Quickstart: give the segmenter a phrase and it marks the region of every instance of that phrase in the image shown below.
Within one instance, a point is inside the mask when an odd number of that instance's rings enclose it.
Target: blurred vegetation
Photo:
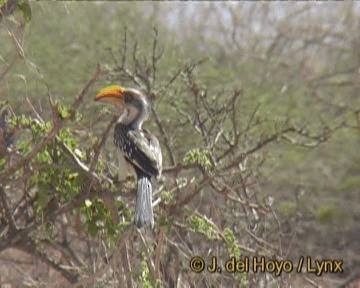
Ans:
[[[31,225],[36,228],[20,250],[27,252],[42,242],[44,254],[54,256],[47,249],[53,248],[72,260],[49,265],[70,282],[85,286],[94,274],[99,285],[116,286],[117,280],[146,287],[172,287],[200,283],[205,287],[224,283],[246,287],[259,284],[261,276],[227,275],[206,275],[190,272],[187,259],[198,255],[208,257],[215,253],[218,257],[263,254],[295,259],[313,252],[325,259],[343,259],[347,264],[347,276],[360,265],[358,237],[360,192],[360,72],[359,5],[355,3],[318,5],[307,2],[293,7],[285,3],[110,3],[30,2],[20,1],[11,13],[0,19],[0,108],[9,107],[9,129],[2,120],[1,135],[11,135],[11,143],[2,144],[10,151],[8,156],[0,149],[1,208],[0,217],[0,252],[18,245],[8,231],[21,233]],[[115,149],[110,140],[102,144],[114,110],[94,104],[93,98],[100,88],[111,83],[140,87],[153,97],[157,120],[145,125],[159,137],[163,150],[166,179],[159,182],[156,239],[132,230],[133,204],[133,182],[116,183]],[[121,220],[116,222],[105,196],[115,194],[121,192],[113,202]],[[63,235],[62,246],[51,246],[45,240],[55,243],[62,231],[57,225],[74,227]],[[81,259],[70,256],[62,250],[70,246],[72,241],[72,248],[88,256]],[[12,173],[5,174],[41,145],[42,149]],[[35,210],[23,216],[19,210],[31,200]],[[61,268],[75,264],[77,272]],[[11,281],[17,276],[6,270],[12,276],[1,280]],[[106,270],[109,264],[122,270]],[[72,110],[80,95],[81,105]],[[98,63],[101,71],[92,78]],[[55,137],[42,144],[53,131]],[[187,283],[179,279],[191,275]],[[83,223],[89,235],[83,235]],[[275,278],[272,283],[285,283]],[[85,89],[86,82],[93,84]]]

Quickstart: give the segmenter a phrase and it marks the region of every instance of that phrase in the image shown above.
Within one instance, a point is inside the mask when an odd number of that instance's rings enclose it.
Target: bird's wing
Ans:
[[[119,147],[128,161],[141,170],[145,173],[151,176],[158,176],[161,172],[162,157],[160,148],[159,143],[156,137],[147,132],[143,131],[139,131],[130,129],[128,127],[118,123],[115,127],[114,140],[115,144]]]
[[[148,142],[150,151],[152,151],[153,159],[153,161],[156,166],[156,168],[159,172],[157,176],[160,176],[162,172],[162,156],[160,144],[157,138],[152,134],[146,130],[145,129],[143,130],[145,138],[149,141]]]
[[[161,175],[162,167],[162,157],[160,145],[158,139],[147,131],[146,130],[140,131],[130,130],[128,134],[129,138],[144,154],[148,159],[151,164],[151,166],[155,168],[157,172],[155,176]]]

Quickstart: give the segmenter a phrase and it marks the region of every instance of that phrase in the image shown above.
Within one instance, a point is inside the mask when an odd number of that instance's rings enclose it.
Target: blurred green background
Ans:
[[[48,93],[65,104],[70,104],[91,76],[98,62],[102,67],[115,67],[110,51],[117,57],[123,48],[124,31],[127,31],[127,49],[132,52],[137,44],[139,55],[151,55],[153,47],[154,27],[158,28],[159,42],[164,51],[157,74],[156,87],[161,87],[178,68],[189,60],[208,59],[195,70],[201,86],[220,94],[227,89],[244,89],[244,96],[239,103],[239,122],[245,125],[256,107],[260,104],[258,114],[266,122],[251,133],[254,140],[288,118],[299,126],[306,126],[310,134],[320,133],[326,127],[331,130],[338,127],[329,140],[313,149],[278,141],[265,148],[265,162],[258,176],[259,184],[265,195],[275,197],[275,207],[281,218],[289,221],[299,213],[304,218],[297,236],[304,240],[300,252],[319,252],[326,257],[327,250],[338,250],[340,254],[359,264],[360,198],[360,27],[360,4],[355,2],[345,3],[220,3],[138,2],[128,3],[96,2],[92,3],[64,2],[31,2],[31,20],[26,26],[23,38],[24,58],[16,60],[15,66],[0,83],[0,101],[7,101],[16,112],[29,112],[25,100],[25,95],[48,117],[46,109]],[[10,18],[0,30],[0,74],[17,54],[13,39],[8,33],[12,23]],[[86,127],[100,110],[92,100],[97,91],[111,81],[103,78],[92,88],[81,110],[83,114],[82,124]],[[165,94],[156,107],[169,128],[177,122],[171,109],[171,102]],[[184,137],[174,144],[178,157],[182,157],[192,143],[191,132],[184,131]],[[181,83],[175,83],[172,89],[179,101],[187,101]],[[128,66],[134,64],[130,56]]]

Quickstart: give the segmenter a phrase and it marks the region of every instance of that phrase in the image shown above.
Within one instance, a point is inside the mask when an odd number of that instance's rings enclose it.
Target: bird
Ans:
[[[160,145],[158,139],[147,130],[143,128],[144,122],[148,120],[150,115],[150,103],[148,98],[144,92],[134,88],[128,88],[117,85],[112,85],[102,89],[95,97],[95,101],[109,103],[114,105],[122,109],[114,129],[114,144],[117,146],[127,162],[134,168],[137,176],[137,191],[134,223],[138,228],[147,227],[154,228],[154,219],[152,205],[152,187],[151,178],[155,177],[160,178],[162,171],[162,155]]]

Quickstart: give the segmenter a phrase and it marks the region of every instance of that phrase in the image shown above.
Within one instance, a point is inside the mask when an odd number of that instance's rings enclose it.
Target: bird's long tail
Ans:
[[[154,224],[153,212],[152,205],[152,186],[151,181],[149,176],[140,171],[137,171],[138,184],[137,191],[136,205],[135,216],[135,225],[139,228],[146,226],[153,228]]]

